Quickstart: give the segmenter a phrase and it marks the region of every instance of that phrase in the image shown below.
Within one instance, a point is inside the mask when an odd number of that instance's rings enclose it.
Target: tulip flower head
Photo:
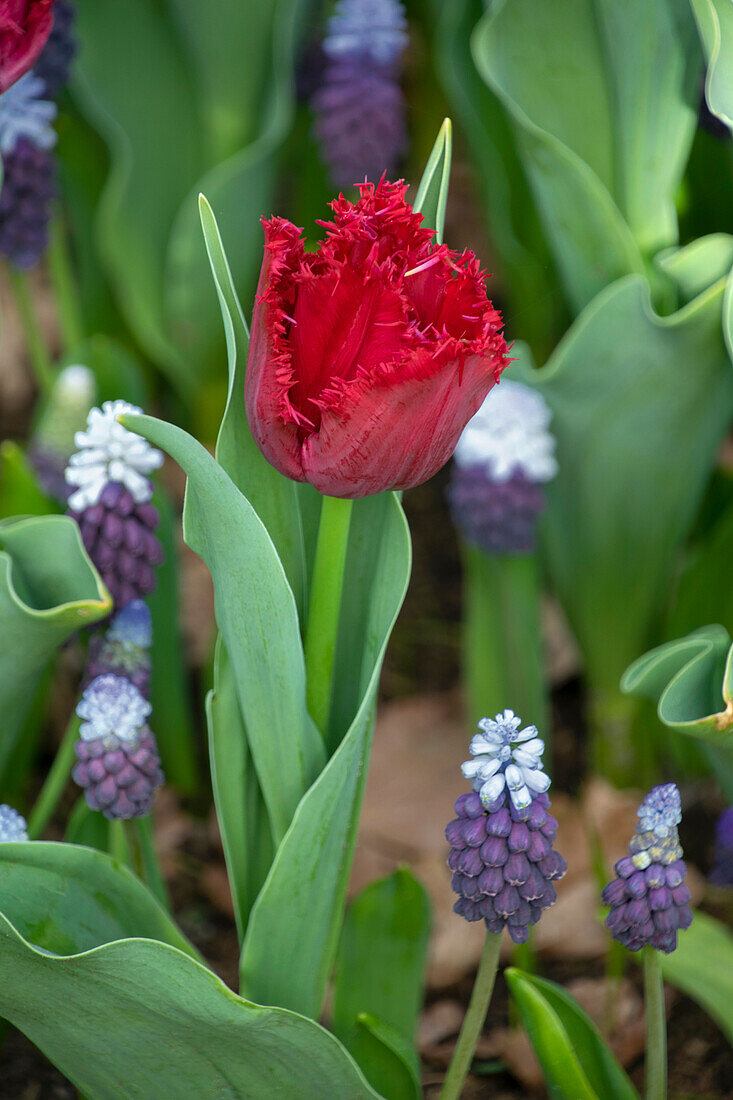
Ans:
[[[455,804],[456,818],[446,827],[446,837],[451,847],[448,864],[453,872],[452,887],[459,896],[453,910],[470,922],[483,919],[489,932],[497,934],[506,926],[514,943],[526,943],[530,928],[557,899],[553,882],[563,877],[568,864],[552,846],[558,823],[549,812],[549,778],[541,769],[542,742],[536,738],[534,726],[518,732],[521,721],[509,709],[492,720],[484,719],[479,725],[483,732],[473,739],[471,750],[476,757],[462,766],[463,773],[473,780],[474,793],[461,795]]]
[[[26,819],[13,808],[6,804],[0,804],[0,843],[7,842],[25,842],[29,840]]]
[[[316,251],[306,253],[299,229],[281,218],[265,219],[265,255],[254,312],[245,387],[248,423],[263,454],[283,475],[309,482],[326,495],[354,499],[390,489],[408,489],[428,479],[449,460],[461,432],[507,364],[501,317],[486,298],[484,275],[471,252],[460,254],[433,242],[434,235],[405,201],[406,185],[382,181],[376,186],[365,183],[355,204],[342,197],[332,203],[334,221],[326,224],[327,236]]]
[[[687,929],[693,920],[689,906],[690,892],[684,881],[686,869],[676,827],[682,819],[679,791],[674,783],[656,786],[645,798],[638,810],[639,824],[629,844],[629,855],[615,864],[616,878],[603,889],[602,901],[611,908],[605,921],[614,938],[634,952],[647,945],[669,954],[677,947],[677,931]]]
[[[1,0],[0,5],[0,93],[4,93],[27,72],[31,69],[41,53],[52,30],[54,0]]]
[[[449,496],[454,521],[466,540],[489,553],[516,554],[531,552],[534,548],[537,519],[544,507],[543,485],[557,474],[557,462],[554,455],[555,441],[549,429],[552,413],[540,393],[522,384],[504,378],[500,385],[491,390],[483,404],[464,430],[455,450]]]

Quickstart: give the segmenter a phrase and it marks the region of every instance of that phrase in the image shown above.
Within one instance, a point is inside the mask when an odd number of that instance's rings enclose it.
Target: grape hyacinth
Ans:
[[[629,845],[629,854],[615,864],[616,878],[603,889],[602,901],[611,908],[606,919],[606,925],[615,939],[633,952],[648,946],[669,954],[677,947],[677,931],[687,929],[693,920],[689,906],[690,892],[684,881],[686,870],[677,830],[681,817],[681,804],[678,790],[674,782],[654,787],[644,799],[638,811],[639,823]]]
[[[13,808],[6,804],[0,804],[0,843],[7,842],[25,842],[29,840],[26,819]]]
[[[151,663],[149,650],[152,643],[152,622],[150,612],[146,604],[140,598],[131,601],[115,614],[106,632],[94,635],[90,641],[84,682],[85,686],[98,677],[108,673],[127,678],[144,697],[148,698],[150,693]]]
[[[542,768],[543,743],[533,725],[520,730],[521,720],[509,709],[492,719],[485,718],[478,724],[481,732],[473,738],[470,749],[473,758],[462,765],[463,775],[472,780],[473,792],[461,795],[454,805],[457,816],[445,829],[450,848],[448,864],[453,872],[452,887],[459,896],[453,910],[470,922],[483,919],[489,932],[499,934],[505,926],[515,944],[527,942],[529,929],[556,900],[554,881],[563,877],[568,867],[563,857],[552,848],[558,821],[549,813],[550,803],[547,793],[551,781]]]
[[[534,549],[537,519],[544,507],[543,484],[555,476],[558,467],[554,455],[555,441],[549,430],[551,412],[539,393],[520,383],[503,380],[489,392],[482,406],[466,427],[456,448],[448,495],[454,522],[467,541],[488,553],[513,555],[530,553]]]
[[[116,418],[123,413],[138,413],[142,411],[122,401],[114,401],[89,412],[87,431],[77,433],[75,439],[78,451],[71,456],[66,472],[66,482],[75,489],[68,501],[69,513],[79,524],[84,545],[118,608],[152,591],[155,585],[154,567],[162,562],[162,549],[155,535],[159,520],[157,511],[150,502],[153,487],[148,475],[162,464],[163,456],[140,436],[124,428]]]
[[[727,887],[733,886],[733,806],[728,806],[720,815],[716,824],[714,865],[710,874],[709,879],[713,885]]]
[[[44,492],[58,500],[61,504],[66,504],[71,491],[66,481],[65,470],[74,448],[75,434],[86,422],[89,411],[96,399],[96,383],[94,375],[86,366],[75,364],[63,368],[56,377],[46,408],[33,436],[28,455]]]
[[[53,26],[49,37],[37,61],[33,71],[44,83],[47,98],[55,98],[68,82],[72,63],[77,51],[77,42],[75,34],[76,8],[69,0],[56,0],[53,11]]]
[[[392,171],[404,150],[406,139],[405,107],[403,95],[398,83],[400,58],[408,41],[406,18],[401,0],[339,0],[329,22],[323,50],[327,60],[323,82],[313,97],[312,103],[316,116],[315,132],[336,186],[350,186],[368,178],[375,180]]]
[[[97,677],[87,686],[77,707],[77,714],[81,718],[80,737],[75,746],[77,760],[72,773],[75,781],[84,791],[87,803],[92,810],[100,810],[109,820],[145,817],[151,810],[155,791],[164,781],[154,736],[146,723],[152,707],[134,684],[125,677],[109,673]]]

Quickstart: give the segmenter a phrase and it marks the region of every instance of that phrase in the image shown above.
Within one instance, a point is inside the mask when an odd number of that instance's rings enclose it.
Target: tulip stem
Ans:
[[[309,712],[326,740],[328,736],[337,638],[352,506],[353,501],[323,496],[305,635],[305,660],[307,679],[307,699]]]
[[[438,1100],[459,1100],[486,1017],[495,982],[502,938],[501,934],[495,934],[487,932],[484,946],[469,1005]]]
[[[74,713],[69,722],[62,741],[56,753],[53,763],[29,817],[28,826],[28,834],[31,841],[39,838],[53,814],[67,785],[75,759],[75,745],[79,735],[80,718]]]
[[[163,908],[168,912],[170,904],[167,891],[158,860],[154,840],[153,822],[150,816],[134,819],[134,826],[140,853],[143,875],[145,881],[156,898]]]
[[[647,1026],[646,1065],[646,1100],[666,1100],[667,1087],[666,1017],[663,979],[660,953],[652,947],[645,947],[643,951],[643,969],[645,1006]]]

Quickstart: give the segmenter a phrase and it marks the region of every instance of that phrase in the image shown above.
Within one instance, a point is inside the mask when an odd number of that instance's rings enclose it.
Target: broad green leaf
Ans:
[[[184,537],[188,545],[205,560],[213,578],[216,619],[233,668],[248,740],[276,840],[281,839],[290,824],[296,807],[323,764],[323,742],[306,710],[304,660],[295,601],[271,539],[251,505],[204,447],[181,429],[147,416],[124,416],[124,424],[170,454],[183,469],[188,478],[184,511]]]
[[[698,85],[702,63],[690,14],[677,4],[673,11],[667,0],[651,0],[643,5],[607,0],[569,0],[556,7],[539,0],[492,3],[473,36],[473,53],[479,72],[501,100],[515,124],[519,149],[572,307],[577,312],[605,286],[626,273],[644,271],[643,259],[678,238],[674,201],[696,126]]]
[[[678,936],[678,946],[672,954],[662,956],[662,970],[665,979],[699,1003],[717,1023],[733,1044],[733,935],[728,927],[707,914],[697,911],[691,927]]]
[[[675,595],[674,603],[669,609],[666,637],[675,639],[697,629],[700,623],[720,622],[733,637],[733,587],[721,582],[733,557],[733,478],[725,477],[720,480],[721,491],[713,498],[714,522],[701,533],[687,553]]]
[[[696,19],[707,61],[705,92],[706,100],[710,110],[733,129],[733,8],[727,0],[691,0],[692,9]]]
[[[302,616],[306,587],[303,537],[296,483],[286,478],[267,462],[253,439],[246,417],[244,402],[244,381],[249,339],[249,334],[215,217],[206,198],[200,195],[199,208],[206,247],[218,296],[225,330],[228,358],[228,399],[217,442],[216,457],[242,493],[246,496],[268,530],[284,568]]]
[[[733,266],[733,236],[726,233],[714,233],[698,239],[684,247],[666,250],[656,256],[655,261],[676,284],[686,303],[705,292],[712,284],[727,276]]]
[[[680,545],[689,533],[733,410],[733,373],[723,340],[720,322],[725,280],[720,279],[673,316],[659,318],[650,307],[648,286],[638,277],[627,277],[603,291],[577,319],[545,367],[535,371],[517,344],[513,353],[522,360],[511,367],[508,375],[537,388],[551,407],[560,473],[547,487],[548,506],[542,525],[543,542],[553,583],[580,644],[592,687],[618,699],[617,684],[625,668],[644,648],[668,598]]]
[[[505,978],[541,1066],[549,1093],[553,1100],[638,1100],[638,1093],[589,1018],[571,996],[556,984],[512,967],[505,970]]]
[[[35,841],[0,845],[0,910],[26,940],[45,951],[67,956],[130,936],[161,940],[196,958],[197,953],[142,883],[127,869],[99,850],[74,845]]]
[[[371,745],[374,706],[381,667],[387,643],[406,591],[410,569],[410,540],[406,522],[396,495],[390,494],[355,503],[354,516],[381,507],[380,539],[373,544],[375,570],[365,635],[367,639],[363,662],[358,665],[364,690],[346,736],[300,804],[253,909],[242,953],[241,973],[242,989],[255,1000],[288,1006],[314,1017],[318,1015],[336,950]],[[356,667],[349,673],[357,681]]]
[[[343,1043],[355,1059],[370,1084],[383,1096],[393,1100],[421,1100],[422,1094],[419,1062],[412,1046],[401,1034],[384,1022],[369,1014],[361,1014]]]
[[[61,958],[34,949],[5,918],[0,917],[0,948],[4,976],[0,988],[0,1014],[21,1030],[89,1100],[150,1100],[152,1081],[156,1094],[178,1100],[200,1100],[204,1097],[227,1097],[233,1100],[269,1096],[289,1100],[317,1097],[321,1100],[373,1100],[377,1097],[339,1041],[315,1023],[286,1011],[256,1006],[237,997],[212,972],[169,945],[144,939],[125,939],[82,954]]]
[[[621,691],[655,700],[660,721],[673,729],[721,746],[733,742],[733,647],[727,631],[720,625],[712,625],[693,632],[685,637],[658,647],[633,662],[622,676]]]
[[[436,240],[442,244],[443,238],[452,156],[452,124],[450,118],[445,118],[424,171],[414,202],[414,209],[423,213],[426,223],[436,229]]]
[[[364,1012],[388,1025],[410,1043],[413,1039],[423,997],[423,988],[430,923],[430,904],[424,889],[407,869],[400,869],[390,876],[366,886],[350,905],[342,931],[336,968],[331,1028],[349,1047],[346,1037]]]
[[[42,515],[53,514],[58,511],[58,505],[43,493],[24,453],[14,442],[7,440],[0,443],[0,520],[19,515]]]
[[[29,518],[11,519],[0,522],[0,710],[2,716],[0,735],[0,774],[7,761],[33,699],[34,688],[43,669],[57,648],[77,631],[106,617],[111,610],[112,602],[83,548],[78,527],[72,519],[62,516],[41,516]]]
[[[240,943],[243,938],[251,908],[267,875],[274,851],[268,816],[247,741],[231,665],[220,635],[217,643],[214,666],[214,686],[207,698],[207,716],[210,764],[214,797],[231,891]]]

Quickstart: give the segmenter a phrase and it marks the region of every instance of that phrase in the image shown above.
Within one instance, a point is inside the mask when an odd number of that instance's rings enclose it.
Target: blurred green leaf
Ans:
[[[3,914],[26,940],[45,951],[65,956],[92,949],[126,936],[142,937],[166,942],[194,958],[199,956],[151,894],[133,874],[106,854],[94,849],[67,844],[34,841],[0,845],[0,893]]]
[[[34,689],[40,675],[56,649],[75,632],[106,617],[111,610],[112,602],[83,548],[78,527],[72,519],[62,516],[40,516],[0,521],[0,635],[3,641],[0,651],[0,711],[3,717],[0,739],[0,774],[6,764],[34,697]]]
[[[410,569],[410,540],[406,521],[396,496],[391,493],[354,503],[352,525],[362,511],[373,518],[373,541],[371,545],[373,582],[370,592],[359,591],[359,599],[366,602],[366,628],[362,662],[350,669],[351,683],[360,685],[361,695],[343,740],[319,777],[301,801],[287,835],[281,843],[267,879],[253,909],[242,952],[241,971],[242,989],[257,1002],[286,1005],[313,1017],[318,1015],[336,950],[370,752],[377,687],[387,642],[406,592]],[[347,572],[344,596],[351,591]],[[356,619],[351,630],[361,630]],[[341,658],[341,636],[337,647]]]
[[[18,445],[8,439],[0,443],[0,520],[13,516],[26,515],[44,515],[58,513],[58,504],[50,499],[40,489],[34,473],[25,455]]]
[[[66,843],[95,849],[105,853],[109,852],[109,829],[110,823],[101,812],[90,810],[83,795],[77,801],[68,818],[64,839]]]
[[[26,942],[6,919],[0,916],[0,946],[3,962],[3,981],[0,986],[0,1014],[21,1030],[89,1100],[150,1100],[152,1081],[159,1096],[196,1100],[206,1097],[276,1097],[280,1100],[302,1100],[305,1096],[327,1100],[376,1100],[376,1096],[339,1042],[314,1022],[285,1011],[255,1006],[234,995],[213,973],[170,945],[145,939],[124,939],[66,959],[39,951]]]
[[[616,1100],[638,1100],[638,1093],[589,1018],[571,996],[554,983],[511,967],[504,972],[507,983],[540,1064],[552,1100],[605,1100],[612,1097]]]
[[[733,129],[733,6],[726,0],[690,0],[698,27],[708,65],[705,86],[705,95],[710,111]]]
[[[304,660],[295,600],[272,542],[252,506],[205,448],[181,429],[148,416],[124,416],[124,424],[170,454],[186,473],[188,479],[184,509],[184,537],[188,545],[207,563],[214,583],[216,620],[232,664],[249,743],[276,840],[283,837],[301,798],[319,772],[324,759],[323,742],[306,709]]]
[[[678,936],[678,944],[675,951],[661,959],[664,978],[693,999],[704,1008],[733,1044],[733,935],[728,927],[708,915],[697,910],[691,927]]]
[[[452,124],[450,119],[445,118],[426,166],[413,204],[415,210],[423,213],[426,223],[436,229],[436,240],[442,244],[445,221],[445,216],[450,178],[452,151]]]
[[[727,631],[721,625],[712,625],[697,630],[685,637],[658,647],[634,661],[622,676],[621,691],[655,700],[659,719],[667,726],[680,732],[704,739],[715,745],[724,745],[733,741],[733,647]]]

